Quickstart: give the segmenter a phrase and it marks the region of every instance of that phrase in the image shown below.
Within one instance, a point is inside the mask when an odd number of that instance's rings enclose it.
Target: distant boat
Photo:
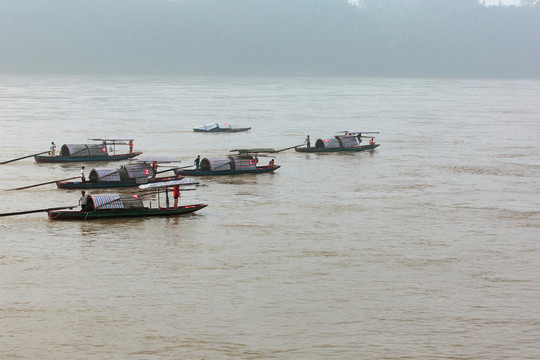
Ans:
[[[197,211],[207,206],[207,204],[196,204],[180,206],[175,208],[169,206],[169,202],[167,188],[178,185],[182,185],[180,180],[174,180],[165,182],[151,184],[141,185],[140,189],[158,189],[158,207],[155,208],[147,207],[143,204],[142,195],[137,195],[99,194],[101,195],[89,194],[85,211],[61,210],[47,210],[48,216],[51,220],[89,220],[113,218],[138,217],[176,216]],[[166,207],[161,207],[159,203],[159,189],[165,188]]]
[[[332,138],[320,139],[316,140],[315,147],[307,147],[307,144],[299,147],[295,147],[295,151],[307,153],[323,153],[346,152],[357,152],[376,149],[376,148],[381,145],[374,142],[374,136],[366,136],[361,134],[378,134],[378,132],[356,132],[345,131],[343,135],[337,135]],[[369,143],[365,145],[360,145],[362,141],[362,138],[370,138]]]
[[[100,144],[64,144],[61,148],[60,155],[56,156],[44,155],[38,155],[34,156],[35,161],[41,163],[54,163],[77,162],[104,162],[125,160],[142,154],[142,152],[135,152],[131,151],[128,153],[116,154],[116,146],[132,144],[133,139],[88,139],[94,141],[100,141]],[[109,153],[108,145],[110,146],[112,154]]]
[[[251,129],[251,127],[235,128],[231,127],[231,125],[226,123],[222,124],[217,123],[214,123],[210,124],[206,124],[192,129],[196,132],[204,132],[208,133],[227,132],[233,133],[234,132],[240,132],[247,131]]]
[[[200,170],[190,169],[179,169],[175,170],[175,175],[196,176],[210,176],[226,175],[255,174],[272,172],[280,168],[280,165],[274,165],[272,159],[267,166],[257,166],[258,159],[250,155],[235,155],[224,158],[203,158],[200,163]]]

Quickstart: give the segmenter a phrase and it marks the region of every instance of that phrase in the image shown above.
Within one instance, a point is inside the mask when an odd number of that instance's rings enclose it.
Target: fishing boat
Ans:
[[[57,181],[56,184],[59,189],[89,189],[134,187],[148,183],[154,183],[172,180],[179,180],[182,178],[176,175],[165,177],[155,177],[156,174],[174,170],[174,168],[158,172],[156,167],[157,162],[154,160],[152,164],[145,162],[134,164],[123,165],[119,169],[107,168],[95,168],[91,170],[88,180],[84,182],[80,181]],[[189,179],[184,178],[182,185],[194,185],[199,183]],[[146,161],[156,159],[155,157],[137,157],[136,159],[140,161]],[[164,158],[159,158],[161,162],[165,162]]]
[[[176,180],[184,181],[184,185],[195,185],[200,184],[192,179],[182,178],[177,175],[166,177],[157,177],[153,179],[148,175],[141,177],[133,177],[134,172],[127,171],[134,166],[126,165],[119,169],[108,169],[100,168],[92,169],[90,173],[89,181],[84,182],[80,181],[57,181],[56,184],[59,189],[92,189],[115,188],[137,187],[142,184]]]
[[[235,128],[230,125],[231,124],[223,123],[224,124],[216,123],[212,123],[210,124],[206,124],[192,129],[195,132],[218,133],[227,132],[231,133],[238,132],[242,132],[247,131],[251,129],[251,127]]]
[[[307,153],[323,153],[346,152],[357,152],[376,149],[376,148],[381,145],[374,142],[374,136],[362,134],[378,134],[378,132],[367,132],[345,131],[343,135],[337,135],[332,138],[318,139],[315,144],[315,147],[311,147],[306,144],[299,147],[295,147],[295,151]],[[369,138],[369,143],[361,146],[362,138]]]
[[[62,145],[59,156],[41,155],[35,155],[34,158],[37,163],[55,163],[78,162],[102,162],[126,160],[142,154],[142,152],[133,152],[132,149],[133,139],[88,139],[88,140],[100,142],[96,144],[66,144]],[[129,145],[131,151],[127,153],[123,153],[117,154],[115,148],[120,145]]]
[[[195,212],[207,206],[207,204],[195,204],[173,207],[169,206],[169,201],[167,189],[181,184],[181,180],[173,180],[164,182],[141,185],[138,187],[145,190],[152,189],[158,189],[158,206],[154,208],[145,206],[142,199],[144,195],[135,194],[131,195],[105,194],[96,195],[92,194],[88,195],[85,211],[63,210],[65,209],[55,210],[51,209],[47,211],[49,219],[54,220],[89,220],[114,218],[137,217],[176,216]],[[165,189],[166,202],[166,206],[162,207],[159,199],[160,193],[160,189]]]
[[[228,175],[251,174],[256,174],[272,172],[280,168],[280,165],[275,165],[272,159],[267,166],[257,166],[258,158],[248,154],[243,154],[241,155],[234,155],[223,158],[204,158],[201,160],[199,169],[175,169],[175,175],[194,176],[207,176]]]

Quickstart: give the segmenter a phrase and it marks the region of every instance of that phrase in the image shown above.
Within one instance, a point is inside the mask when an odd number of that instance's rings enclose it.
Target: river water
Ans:
[[[196,191],[184,192],[180,203],[209,203],[209,207],[186,217],[78,222],[49,221],[45,213],[0,218],[0,358],[5,359],[520,359],[540,359],[540,145],[540,81],[440,79],[77,77],[2,77],[0,83],[0,117],[3,160],[47,150],[50,143],[85,143],[88,138],[134,137],[136,149],[150,155],[177,155],[189,166],[195,157],[222,157],[235,148],[258,147],[283,148],[303,143],[305,137],[329,137],[342,130],[380,131],[375,140],[382,145],[374,151],[354,154],[303,154],[288,150],[275,158],[282,167],[273,174],[204,178]],[[31,158],[0,166],[1,213],[76,204],[80,192],[58,190],[52,184],[17,192],[6,189],[79,175],[80,165],[36,164]],[[212,121],[253,127],[247,134],[193,134],[192,128]]]

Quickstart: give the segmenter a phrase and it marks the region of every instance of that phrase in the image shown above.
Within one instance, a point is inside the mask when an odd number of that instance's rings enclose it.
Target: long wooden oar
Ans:
[[[164,173],[166,172],[173,171],[179,168],[174,167],[176,168],[166,169],[168,170],[157,171],[156,174]]]
[[[35,156],[47,153],[50,151],[45,151],[43,152],[42,152],[34,154],[21,157],[5,161],[1,162],[0,163],[1,164],[5,164],[19,160]]]
[[[0,213],[0,217],[8,216],[21,215],[33,213],[49,211],[53,210],[70,209],[77,207],[77,205],[73,206],[69,206],[59,207],[40,209],[23,211],[18,212],[4,213]]]
[[[173,171],[179,169],[184,169],[189,168],[194,166],[195,165],[191,165],[187,166],[181,167],[176,167],[169,169],[156,172],[156,174],[162,173],[170,171]]]
[[[80,178],[80,176],[76,176],[78,177],[74,177],[63,179],[50,181],[42,183],[36,184],[18,188],[8,189],[8,191],[17,190],[27,189],[30,188],[45,185],[55,183],[61,181],[71,180],[73,179]]]
[[[305,145],[303,144],[299,145],[294,146],[281,149],[280,149],[275,152],[280,152],[291,149],[299,147]]]

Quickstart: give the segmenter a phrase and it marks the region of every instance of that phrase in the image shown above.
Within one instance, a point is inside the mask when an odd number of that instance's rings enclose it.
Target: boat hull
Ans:
[[[59,189],[96,189],[113,188],[117,188],[138,187],[139,185],[152,183],[157,182],[173,180],[178,180],[182,177],[164,177],[162,178],[157,178],[153,181],[149,181],[145,183],[127,182],[85,182],[75,181],[71,182],[65,181],[59,181],[55,183]]]
[[[137,156],[143,153],[141,152],[134,152],[132,153],[115,155],[97,156],[79,156],[81,157],[73,156],[74,157],[66,156],[56,156],[54,157],[46,155],[38,155],[34,156],[35,161],[39,163],[59,163],[82,162],[104,162],[119,161],[129,159]]]
[[[280,165],[275,165],[271,167],[267,166],[261,167],[257,167],[256,169],[248,170],[236,170],[214,171],[190,170],[176,170],[175,174],[179,175],[190,176],[210,176],[229,175],[252,174],[258,174],[263,173],[272,172],[280,168]]]
[[[226,132],[227,133],[231,133],[247,131],[251,129],[251,127],[247,127],[245,128],[229,128],[227,129],[215,128],[211,130],[207,130],[196,128],[193,129],[194,132],[213,133],[222,133]]]
[[[370,144],[372,145],[367,145],[351,148],[323,148],[309,147],[311,148],[303,147],[299,147],[295,148],[295,152],[314,153],[324,153],[347,152],[358,152],[362,151],[371,150],[377,148],[381,144]]]
[[[176,209],[172,208],[155,208],[133,209],[112,209],[91,211],[87,212],[79,211],[69,211],[55,210],[48,211],[48,217],[52,220],[90,220],[116,218],[147,217],[162,217],[177,216],[195,212],[207,206],[207,204],[197,204],[193,205],[189,205],[181,206]]]

